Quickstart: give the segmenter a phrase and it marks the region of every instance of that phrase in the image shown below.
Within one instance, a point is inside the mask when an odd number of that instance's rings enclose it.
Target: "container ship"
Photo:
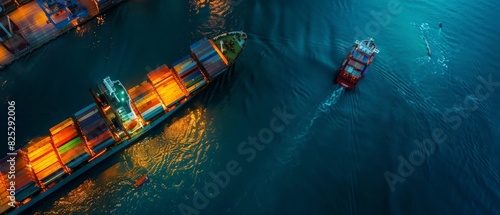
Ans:
[[[368,70],[368,66],[370,65],[374,58],[376,54],[380,51],[377,49],[373,39],[369,37],[369,39],[361,41],[356,40],[355,44],[351,51],[349,55],[343,62],[340,68],[340,72],[336,78],[336,82],[343,87],[347,89],[353,89],[357,84],[364,76]]]
[[[203,39],[190,46],[191,53],[174,63],[172,67],[163,65],[147,74],[147,80],[129,89],[125,88],[120,81],[107,77],[95,87],[89,90],[93,98],[94,102],[58,124],[49,129],[49,134],[32,140],[28,144],[0,160],[0,214],[5,213],[19,214],[56,190],[113,154],[130,145],[152,128],[162,122],[210,83],[232,66],[246,45],[247,37],[243,31],[224,33],[211,39]]]

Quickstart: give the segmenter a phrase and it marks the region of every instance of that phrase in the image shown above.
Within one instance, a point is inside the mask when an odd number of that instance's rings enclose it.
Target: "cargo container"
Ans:
[[[66,166],[72,169],[76,167],[89,159],[90,159],[90,154],[86,150],[85,145],[85,141],[79,134],[76,126],[72,118],[69,118],[50,129],[52,136],[52,140],[56,148],[62,163]],[[92,120],[97,120],[100,116],[95,114],[88,115],[93,112],[88,112],[91,108],[86,107],[83,111],[77,113],[86,114],[80,119],[84,118],[91,120],[82,124],[89,125]],[[56,180],[52,178],[48,178],[49,181]]]
[[[43,137],[38,140],[31,143],[26,146],[23,150],[27,156],[28,159],[31,164],[31,167],[37,179],[41,181],[54,174],[59,177],[63,176],[64,174],[63,166],[60,164],[57,152],[55,151],[50,137],[48,135],[47,137]]]
[[[33,195],[37,193],[41,190],[37,185],[33,177],[33,174],[27,163],[25,158],[20,150],[14,152],[18,155],[15,155],[15,183],[16,201],[20,202]],[[0,173],[5,183],[10,183],[10,179],[8,178],[10,169],[10,164],[8,160],[13,156],[8,156],[1,160],[0,161]],[[3,189],[7,189],[5,186]]]
[[[208,51],[215,51],[208,40],[207,39],[203,39],[190,46],[191,52],[199,59],[200,59],[202,55]]]
[[[205,79],[208,81],[212,79],[225,70],[228,65],[228,62],[220,51],[218,47],[214,44],[212,40],[205,39],[198,42],[192,45],[191,48],[192,53],[201,64],[202,70],[206,75]],[[224,42],[225,41],[221,41],[223,46]]]
[[[172,74],[169,67],[164,64],[164,65],[161,66],[147,74],[149,80],[151,84],[155,85],[160,82],[170,77],[172,77]]]
[[[157,94],[156,90],[154,89],[152,84],[146,81],[139,85],[129,90],[127,90],[137,110],[141,116],[145,121],[149,121],[160,115],[164,113],[164,107],[166,107],[162,102]]]
[[[206,85],[206,82],[203,75],[200,70],[194,70],[188,75],[182,79],[183,83],[190,93],[192,93],[197,89],[198,89],[203,86]]]
[[[174,66],[173,67],[173,68],[181,78],[182,79],[185,75],[194,70],[198,68],[196,61],[193,60],[190,56],[186,56],[183,61],[180,62]]]
[[[90,157],[90,156],[85,149],[84,144],[85,144],[81,137],[78,136],[70,141],[58,147],[58,151],[60,155],[62,163],[70,168],[74,168],[81,164],[91,158]]]
[[[103,117],[99,111],[97,105],[93,103],[74,114],[78,122],[78,124],[86,142],[87,146],[94,152],[98,152],[114,143],[111,133]]]
[[[60,132],[63,129],[71,125],[73,125],[73,119],[71,118],[69,118],[60,123],[55,126],[54,126],[49,130],[52,135],[53,135]]]
[[[218,74],[226,68],[226,65],[222,59],[223,58],[220,58],[219,54],[215,54],[210,57],[207,57],[207,58],[200,61],[203,67],[208,74],[209,77],[212,78],[216,77]]]
[[[158,83],[155,87],[161,99],[166,106],[169,107],[173,105],[181,100],[185,98],[185,94],[183,90],[181,89],[185,87],[185,86],[180,87],[179,83],[172,78],[172,79]]]
[[[9,204],[11,201],[9,197],[10,194],[9,193],[7,190],[7,182],[4,181],[3,177],[0,177],[0,214],[2,214],[8,210],[12,208],[11,207]]]
[[[113,139],[110,131],[105,131],[98,136],[88,141],[89,146],[93,151],[97,153],[101,151],[107,147],[112,145],[115,142],[114,139]]]

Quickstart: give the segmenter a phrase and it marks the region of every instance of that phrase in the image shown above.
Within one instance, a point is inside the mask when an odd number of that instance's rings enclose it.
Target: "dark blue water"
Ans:
[[[41,214],[183,214],[179,208],[200,214],[500,214],[500,140],[500,85],[498,9],[500,5],[497,0],[459,1],[287,1],[241,0],[188,1],[130,0],[107,13],[66,34],[15,63],[1,74],[1,101],[16,100],[18,144],[47,133],[49,128],[92,102],[87,88],[107,76],[120,79],[129,88],[141,82],[149,70],[161,64],[170,64],[188,53],[189,45],[201,38],[232,30],[243,30],[249,34],[249,44],[235,67],[138,143],[115,155],[36,206],[31,212]],[[355,40],[373,36],[380,50],[367,75],[354,91],[344,91],[332,83],[333,77]],[[228,163],[233,174],[215,188],[210,172],[226,175]],[[277,132],[266,132],[275,117],[283,119],[288,123]],[[135,180],[146,173],[151,180],[139,189],[132,189]],[[254,136],[259,147],[249,145]],[[429,58],[426,43],[432,53]]]

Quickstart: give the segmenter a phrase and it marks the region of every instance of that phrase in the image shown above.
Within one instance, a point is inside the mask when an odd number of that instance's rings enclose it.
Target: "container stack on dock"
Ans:
[[[128,93],[134,104],[137,110],[141,115],[145,121],[149,121],[153,119],[160,114],[164,113],[163,105],[154,88],[153,90],[153,85],[146,81],[145,81],[140,84],[128,90]]]
[[[47,185],[61,177],[65,174],[64,170],[60,162],[59,163],[58,155],[54,149],[50,137],[46,136],[37,141],[29,144],[21,150],[26,152],[28,159],[32,166],[33,172],[35,173],[36,177],[44,186]]]
[[[86,152],[84,144],[85,144],[84,140],[79,135],[74,122],[72,118],[68,118],[68,119],[51,128],[50,133],[52,134],[52,138],[54,146],[56,147],[59,154],[64,165],[68,166],[70,168],[75,168],[80,164],[86,161],[90,158],[90,155]]]
[[[114,143],[111,132],[106,124],[105,120],[100,113],[96,104],[92,102],[92,104],[75,113],[75,117],[81,130],[84,137],[89,147],[93,152],[98,153],[107,147]]]
[[[175,64],[174,69],[177,73],[189,92],[192,93],[202,86],[206,85],[206,82],[204,78],[202,73],[198,67],[196,61],[193,60],[190,56],[186,56],[179,61]]]
[[[171,107],[181,100],[185,98],[189,94],[187,90],[181,82],[178,76],[175,75],[170,68],[169,69],[166,65],[162,65],[162,66],[149,73],[148,74],[148,78],[160,96],[161,99],[166,107],[169,108]]]
[[[2,176],[2,180],[5,186],[0,187],[1,197],[0,214],[4,211],[10,209],[5,206],[11,199],[4,199],[4,196],[8,198],[5,194],[10,195],[7,191],[11,186],[11,181],[15,181],[15,200],[20,202],[35,194],[41,190],[36,184],[32,176],[31,170],[28,166],[25,158],[20,151],[16,151],[17,155],[15,156],[9,156],[1,160],[0,161],[0,171]],[[11,157],[15,157],[15,178],[9,178],[9,174],[11,165]]]
[[[203,66],[205,72],[206,72],[210,79],[214,78],[221,73],[224,72],[227,66],[227,62],[223,58],[224,56],[221,57],[221,54],[218,49],[215,45],[211,40],[204,39],[197,42],[190,46],[190,48],[193,54]]]

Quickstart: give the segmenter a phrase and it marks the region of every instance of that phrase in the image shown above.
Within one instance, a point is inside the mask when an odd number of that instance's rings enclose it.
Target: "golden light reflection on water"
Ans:
[[[87,25],[81,25],[83,26],[79,26],[76,28],[76,32],[77,36],[81,37],[82,39],[86,34],[86,33],[90,31],[91,30],[91,26]]]
[[[150,137],[144,140],[127,150],[126,154],[129,158],[131,168],[144,169],[153,174],[157,173],[161,170],[166,171],[160,175],[173,175],[176,171],[189,169],[193,167],[200,158],[202,158],[204,153],[199,151],[205,131],[206,124],[205,115],[206,109],[199,107],[191,110],[181,118],[173,120],[171,125],[166,125],[161,135],[154,137]],[[185,162],[187,161],[194,161],[192,162]]]
[[[91,213],[94,209],[102,212],[106,210],[111,213],[131,209],[137,210],[144,198],[154,201],[162,196],[153,193],[160,191],[177,189],[185,182],[175,175],[179,173],[188,175],[193,178],[203,169],[199,166],[206,158],[207,151],[213,147],[204,139],[207,131],[206,111],[204,107],[199,106],[194,109],[185,110],[181,118],[173,119],[167,125],[163,124],[157,126],[163,126],[163,131],[159,134],[153,135],[138,142],[118,154],[120,156],[118,162],[109,167],[95,178],[87,179],[76,188],[56,201],[49,213],[58,214],[81,213]],[[151,180],[141,189],[134,189],[133,185],[141,176],[147,174]],[[102,162],[105,166],[107,162],[117,162],[109,159]]]
[[[95,18],[96,19],[91,21],[97,23],[95,25],[91,24],[84,24],[77,27],[75,32],[77,36],[81,38],[88,37],[89,35],[94,37],[93,43],[88,46],[88,47],[92,49],[98,48],[101,43],[101,37],[102,37],[98,32],[98,28],[106,23],[106,14],[102,14],[95,17]]]
[[[227,16],[231,13],[231,0],[194,0],[191,4],[196,15],[205,10],[209,10],[209,15],[206,22],[203,23],[200,27],[200,31],[203,35],[207,36],[215,34],[220,33],[225,30],[226,24],[226,20]]]
[[[87,211],[87,207],[92,206],[86,201],[97,193],[98,191],[94,180],[86,180],[79,186],[55,202],[54,205],[55,210],[42,214],[68,214],[76,212]],[[37,212],[34,214],[41,214],[43,213]]]

